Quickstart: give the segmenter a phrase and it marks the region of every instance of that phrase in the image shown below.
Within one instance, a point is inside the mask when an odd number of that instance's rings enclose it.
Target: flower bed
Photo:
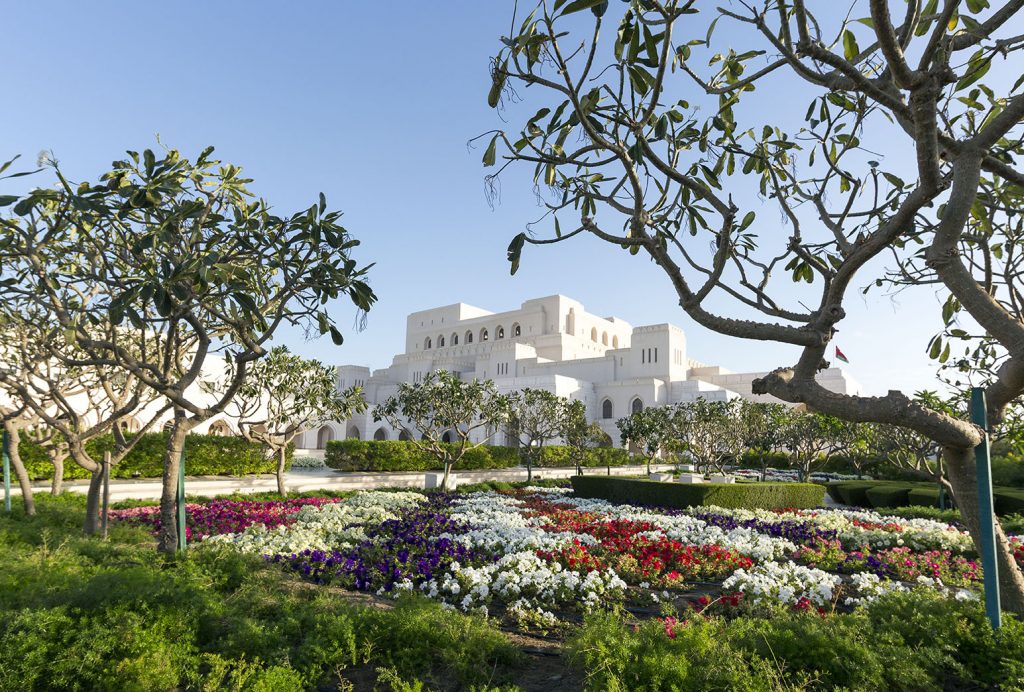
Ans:
[[[750,510],[707,507],[662,510],[578,497],[566,489],[532,488],[501,493],[481,492],[456,495],[366,491],[340,501],[308,499],[280,502],[217,501],[188,507],[191,535],[209,545],[219,545],[259,555],[314,582],[389,596],[413,590],[465,611],[484,612],[534,624],[551,625],[563,617],[617,603],[641,607],[660,600],[678,606],[749,612],[781,607],[822,612],[857,607],[889,592],[925,589],[955,598],[977,598],[982,569],[972,558],[970,537],[956,527],[926,519],[906,519],[853,510]],[[156,527],[160,518],[152,507],[115,512],[115,518]],[[1018,561],[1024,564],[1024,544],[1013,538]]]
[[[186,508],[186,535],[189,540],[197,540],[212,536],[241,532],[252,526],[259,526],[271,529],[292,525],[299,511],[306,507],[318,507],[336,502],[334,498],[300,498],[286,501],[246,501],[215,499],[206,504],[187,503]],[[108,514],[112,519],[124,521],[133,525],[150,526],[156,531],[160,523],[159,506],[145,506],[112,511]]]

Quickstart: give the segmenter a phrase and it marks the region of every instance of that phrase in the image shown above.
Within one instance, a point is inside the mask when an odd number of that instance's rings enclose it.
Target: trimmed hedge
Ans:
[[[933,484],[928,487],[914,487],[908,492],[907,503],[908,506],[921,506],[939,508],[939,492],[937,487]]]
[[[908,500],[909,493],[913,486],[908,484],[903,485],[896,485],[876,486],[868,488],[865,494],[873,507],[880,508],[892,508],[906,506],[910,504]]]
[[[801,483],[693,484],[626,479],[603,476],[573,476],[571,481],[574,492],[578,497],[603,499],[614,502],[678,508],[713,505],[726,508],[769,509],[796,508],[813,508],[821,506],[826,488],[820,484]]]
[[[841,485],[837,489],[841,502],[848,505],[864,507],[870,507],[871,505],[866,492],[876,484],[870,482],[858,481],[844,482],[840,481]]]
[[[1013,514],[1024,514],[1024,490],[1013,488],[1000,488],[994,490],[994,497],[995,511],[998,515]]]
[[[240,437],[197,434],[188,434],[185,447],[185,468],[188,475],[240,475],[276,473],[276,461],[261,444],[249,442]],[[168,432],[145,433],[143,438],[121,462],[110,469],[113,478],[161,478],[163,471],[163,458]],[[54,469],[43,451],[31,441],[22,438],[19,449],[29,475],[34,480],[51,480]],[[112,434],[92,439],[86,447],[94,459],[101,459],[104,452],[113,448]],[[67,459],[64,466],[64,480],[89,478],[88,472]],[[294,449],[290,446],[287,455],[286,468],[290,466]]]
[[[435,457],[421,450],[412,441],[370,441],[348,439],[328,442],[325,451],[325,462],[327,466],[340,471],[392,472],[441,470],[443,466]],[[485,445],[467,451],[457,467],[462,470],[489,469],[500,469],[520,466],[523,462],[523,450],[518,448]],[[629,463],[628,450],[612,448],[595,448],[589,450],[583,466],[590,467],[619,466]],[[573,466],[567,446],[545,446],[535,468]]]
[[[828,484],[828,493],[834,500],[848,505],[867,508],[889,508],[916,505],[938,507],[938,490],[936,484],[927,482],[911,483],[895,481],[836,481]],[[1010,487],[994,487],[993,494],[996,514],[1001,516],[1009,514],[1024,513],[1024,490]]]

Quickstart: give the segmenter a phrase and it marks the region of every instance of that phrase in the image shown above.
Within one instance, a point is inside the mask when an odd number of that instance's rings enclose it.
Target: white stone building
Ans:
[[[774,398],[751,394],[751,381],[765,373],[734,373],[717,366],[710,366],[688,358],[685,332],[670,323],[635,327],[616,317],[599,317],[586,311],[580,302],[558,295],[525,301],[518,310],[496,313],[462,303],[411,313],[407,319],[405,352],[394,357],[391,366],[371,372],[367,367],[349,365],[338,367],[338,388],[361,385],[370,407],[367,413],[305,433],[296,442],[296,447],[323,448],[327,441],[348,438],[394,440],[401,436],[386,423],[373,421],[372,407],[396,393],[401,382],[417,382],[429,371],[450,370],[467,379],[492,379],[503,393],[524,388],[546,389],[564,397],[584,401],[589,415],[619,444],[615,421],[638,408],[686,402],[701,397],[712,400],[726,400],[740,397],[771,402]],[[830,368],[818,374],[821,385],[840,393],[859,393],[859,386],[839,368]],[[492,443],[513,444],[499,432]]]

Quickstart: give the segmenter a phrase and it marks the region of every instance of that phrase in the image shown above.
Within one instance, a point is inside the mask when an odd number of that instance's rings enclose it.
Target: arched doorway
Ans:
[[[404,429],[400,432],[398,437],[399,441],[411,441],[413,438],[409,431]]]
[[[347,439],[361,439],[360,431],[357,426],[353,425],[348,428],[347,435]]]
[[[324,426],[318,431],[317,438],[317,449],[325,449],[328,442],[334,440],[334,432],[332,428],[328,426]]]
[[[383,427],[376,429],[373,440],[378,441],[384,441],[388,439],[387,432]]]
[[[452,436],[450,432],[451,431],[447,431],[443,434],[442,438],[442,442],[447,443],[453,442],[452,441]]]

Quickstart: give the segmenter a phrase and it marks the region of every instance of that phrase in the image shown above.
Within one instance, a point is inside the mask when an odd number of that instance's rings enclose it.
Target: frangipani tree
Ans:
[[[360,388],[354,386],[339,392],[335,369],[316,360],[309,360],[292,353],[283,345],[270,350],[267,356],[253,364],[232,403],[240,434],[248,440],[260,442],[273,452],[277,458],[276,472],[278,492],[284,494],[286,490],[284,479],[288,448],[298,434],[306,430],[319,427],[327,422],[345,420],[355,413],[362,413],[368,408]]]
[[[672,444],[690,455],[699,473],[708,473],[714,470],[723,473],[726,464],[738,458],[744,447],[743,420],[739,414],[739,402],[735,400],[727,401],[710,401],[704,398],[699,398],[691,402],[683,403],[676,406],[671,413]]]
[[[845,458],[852,471],[861,479],[867,470],[879,463],[883,457],[879,452],[882,447],[883,430],[881,425],[872,423],[842,422],[838,432],[840,446],[837,453]]]
[[[844,8],[801,0],[766,0],[730,5],[695,0],[544,0],[514,21],[491,63],[490,106],[511,102],[532,112],[515,132],[493,131],[484,153],[484,165],[529,166],[553,231],[539,236],[532,225],[508,246],[514,272],[526,244],[565,242],[585,235],[649,258],[670,281],[683,311],[698,324],[726,336],[790,345],[798,354],[754,383],[754,391],[850,421],[883,423],[909,428],[941,444],[951,486],[979,551],[981,535],[973,452],[985,433],[966,418],[933,410],[897,389],[875,397],[832,392],[816,380],[854,291],[877,285],[945,293],[944,328],[935,339],[921,333],[921,347],[939,361],[952,359],[986,392],[989,421],[998,424],[1009,404],[1024,397],[1024,313],[1020,207],[1024,192],[1024,101],[1020,26],[1024,8],[1021,2],[874,0]],[[1024,580],[1005,535],[997,526],[997,550],[1004,607],[1024,613]],[[778,117],[780,92],[794,118]],[[963,359],[954,349],[967,345]]]
[[[174,150],[130,152],[95,183],[70,184],[54,164],[57,187],[36,190],[17,200],[3,225],[4,292],[15,314],[39,313],[88,355],[79,365],[116,367],[163,398],[173,408],[174,417],[165,452],[159,545],[166,552],[178,548],[175,512],[179,467],[188,431],[226,410],[254,362],[266,355],[268,342],[282,325],[312,328],[342,341],[325,304],[344,295],[361,311],[368,310],[376,298],[364,279],[369,267],[360,267],[349,254],[358,243],[340,223],[341,212],[328,210],[325,196],[309,207],[289,216],[277,216],[266,201],[255,197],[238,167],[214,160],[209,147],[193,161]],[[214,378],[224,384],[212,398],[200,385]]]
[[[795,412],[784,431],[784,446],[789,450],[790,464],[798,473],[800,481],[806,481],[810,474],[819,466],[827,463],[829,459],[844,448],[844,423],[835,417],[817,413]]]
[[[145,418],[139,432],[144,433],[158,423],[170,405],[156,401],[155,392],[145,386],[139,378],[111,364],[104,354],[79,343],[73,331],[62,329],[32,304],[11,300],[3,304],[3,328],[0,332],[0,353],[4,354],[0,368],[0,387],[16,407],[5,423],[15,445],[20,442],[22,428],[43,443],[55,467],[54,491],[60,488],[63,454],[69,455],[74,463],[90,473],[90,482],[86,498],[85,534],[92,535],[106,525],[105,517],[100,516],[101,492],[105,478],[104,472],[124,459],[142,438],[126,435],[122,424],[131,416]],[[113,436],[113,448],[102,458],[95,458],[86,445],[90,440],[106,434]],[[94,337],[114,328],[101,314],[88,327],[87,332]]]
[[[633,412],[628,416],[617,420],[616,425],[620,433],[620,441],[623,446],[629,446],[631,450],[637,453],[645,460],[647,473],[651,474],[651,463],[653,459],[661,454],[672,433],[670,426],[670,420],[671,412],[665,407],[648,407]]]
[[[765,480],[772,453],[781,450],[784,441],[785,431],[792,414],[790,407],[783,404],[755,402],[742,399],[738,412],[743,445],[759,456],[759,468],[761,475],[761,481]]]
[[[551,440],[557,438],[564,427],[562,420],[568,403],[565,399],[547,390],[526,388],[515,391],[508,395],[509,414],[509,427],[518,437],[523,446],[527,469],[527,481],[532,480],[533,468],[542,457],[544,445]]]
[[[439,460],[444,470],[441,488],[447,491],[452,468],[457,465],[468,451],[487,443],[496,431],[509,421],[510,412],[508,399],[497,391],[493,381],[463,380],[458,374],[443,370],[429,372],[418,383],[402,383],[397,394],[374,408],[373,413],[375,421],[385,420],[396,430],[412,430],[411,441],[415,446]]]
[[[559,435],[569,449],[577,471],[577,475],[583,475],[582,468],[588,449],[599,446],[606,441],[611,442],[607,435],[596,422],[588,421],[584,402],[576,400],[566,402],[561,419],[561,427],[559,431]],[[611,469],[610,461],[607,470],[609,476]]]

